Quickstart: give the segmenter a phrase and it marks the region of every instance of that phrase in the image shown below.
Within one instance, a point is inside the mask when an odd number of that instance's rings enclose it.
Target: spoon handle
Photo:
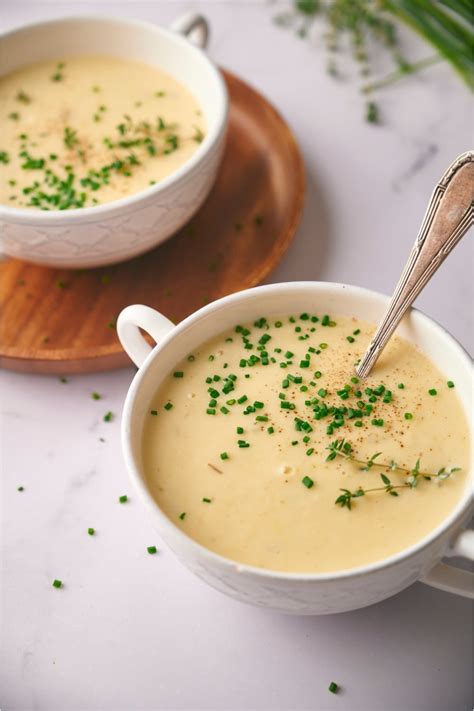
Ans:
[[[414,245],[386,312],[366,352],[356,369],[357,375],[363,379],[367,376],[405,313],[444,260],[474,223],[474,151],[469,151],[458,157],[445,173],[434,190]]]

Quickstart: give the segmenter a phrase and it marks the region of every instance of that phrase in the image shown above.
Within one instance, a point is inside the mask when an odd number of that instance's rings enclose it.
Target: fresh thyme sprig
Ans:
[[[310,34],[313,26],[320,17],[325,25],[324,34],[327,56],[327,72],[336,78],[339,74],[338,54],[345,44],[340,39],[345,35],[349,36],[353,58],[364,81],[362,93],[368,95],[379,89],[417,72],[439,61],[447,60],[469,88],[474,88],[474,60],[472,50],[474,38],[472,27],[472,5],[466,0],[444,0],[440,3],[417,0],[384,0],[380,2],[368,0],[287,0],[286,9],[273,19],[280,26],[293,29],[299,37],[304,38]],[[434,47],[436,54],[411,63],[401,55],[397,34],[399,23],[404,23]],[[387,77],[374,81],[370,80],[373,65],[368,40],[380,45],[391,54],[395,68]],[[366,105],[366,120],[372,123],[379,123],[378,105],[368,99]]]
[[[406,474],[407,478],[402,484],[394,485],[386,474],[379,473],[384,486],[365,489],[360,486],[354,492],[344,488],[340,489],[343,493],[337,497],[335,503],[343,508],[345,507],[351,510],[353,500],[372,492],[382,491],[393,496],[399,496],[396,490],[406,488],[413,489],[417,487],[420,477],[426,480],[436,480],[441,481],[447,479],[456,471],[460,471],[460,467],[447,468],[443,467],[435,474],[420,471],[420,460],[418,459],[414,467],[409,469],[401,467],[393,461],[387,464],[376,461],[382,452],[375,453],[367,460],[356,458],[352,445],[344,439],[336,439],[327,448],[330,452],[325,461],[332,461],[338,457],[341,457],[359,464],[361,471],[369,472],[374,466],[390,471],[398,471]]]

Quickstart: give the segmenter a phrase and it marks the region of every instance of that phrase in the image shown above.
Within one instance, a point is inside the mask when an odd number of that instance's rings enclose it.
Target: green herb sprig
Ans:
[[[325,24],[324,36],[327,54],[327,72],[334,77],[339,77],[338,56],[341,49],[343,35],[349,35],[352,55],[363,81],[361,92],[367,96],[366,109],[366,120],[371,123],[379,123],[379,110],[377,104],[369,98],[377,91],[443,60],[447,60],[469,88],[474,89],[474,56],[472,50],[474,40],[472,6],[467,0],[443,0],[439,2],[430,2],[426,0],[384,0],[378,3],[371,0],[292,0],[285,11],[274,17],[276,24],[294,30],[300,38],[308,37],[317,20],[322,19]],[[398,40],[398,29],[401,22],[417,32],[436,52],[413,63],[402,56]],[[379,80],[370,80],[372,65],[369,53],[369,39],[384,48],[392,57],[395,68],[391,73]]]
[[[396,490],[407,488],[412,489],[416,488],[421,477],[426,480],[435,480],[442,481],[449,478],[455,471],[460,471],[459,467],[446,468],[442,467],[436,474],[420,471],[420,460],[418,460],[413,468],[409,469],[400,466],[393,461],[387,464],[376,461],[382,452],[375,453],[367,461],[356,457],[352,445],[344,439],[339,439],[332,442],[327,448],[330,452],[325,461],[334,461],[338,456],[360,465],[361,471],[369,472],[375,466],[390,471],[398,471],[406,474],[406,480],[401,484],[394,485],[386,474],[380,472],[380,476],[383,486],[366,489],[360,486],[354,491],[344,488],[339,489],[344,492],[335,499],[336,504],[351,510],[353,500],[364,496],[368,493],[382,491],[392,496],[399,496]]]

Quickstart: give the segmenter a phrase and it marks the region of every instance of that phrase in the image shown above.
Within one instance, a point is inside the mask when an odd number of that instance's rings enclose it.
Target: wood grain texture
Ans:
[[[176,323],[211,300],[259,284],[277,264],[290,244],[300,219],[304,198],[304,164],[291,131],[277,112],[262,96],[232,74],[223,71],[229,89],[231,104],[226,150],[215,186],[202,208],[182,230],[159,247],[133,260],[109,267],[77,271],[50,269],[11,259],[0,265],[0,365],[5,368],[26,372],[65,374],[98,371],[121,367],[131,364],[117,338],[114,323],[121,309],[132,303],[143,303],[158,309]]]

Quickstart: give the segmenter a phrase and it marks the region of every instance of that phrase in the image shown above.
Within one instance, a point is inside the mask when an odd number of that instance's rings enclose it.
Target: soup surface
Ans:
[[[470,444],[467,422],[453,382],[440,372],[419,350],[400,338],[393,338],[368,379],[361,383],[354,375],[354,365],[363,353],[375,328],[352,318],[302,314],[294,317],[264,318],[226,332],[189,355],[165,381],[151,402],[144,429],[143,456],[149,489],[167,516],[203,546],[238,562],[281,571],[329,572],[358,566],[380,560],[414,544],[444,520],[465,491]]]
[[[88,207],[119,199],[142,190],[166,177],[191,157],[204,137],[205,125],[199,105],[187,89],[170,76],[155,67],[138,62],[105,56],[80,56],[58,61],[49,61],[32,65],[0,78],[0,117],[2,129],[0,140],[0,204],[49,210]]]

